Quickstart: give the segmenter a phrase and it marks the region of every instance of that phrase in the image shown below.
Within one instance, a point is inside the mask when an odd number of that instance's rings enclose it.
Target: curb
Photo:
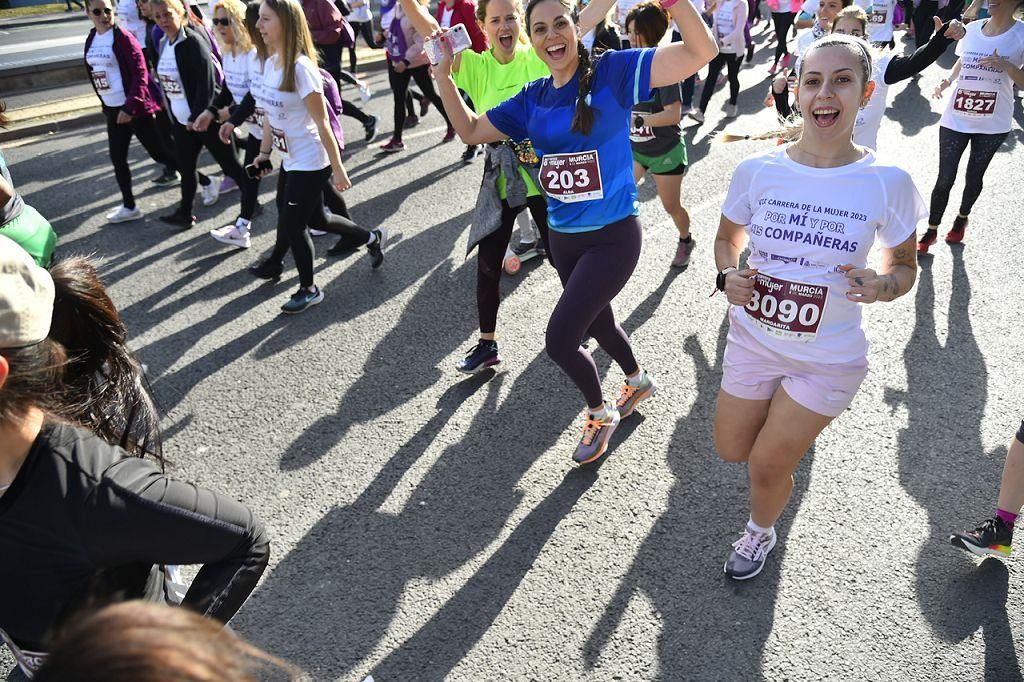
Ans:
[[[43,15],[38,15],[21,18],[13,18],[9,20],[0,20],[0,29],[13,29],[55,23],[64,23],[79,20],[88,21],[88,18],[78,12],[74,12],[63,16]]]
[[[105,118],[99,105],[92,107],[68,112],[56,117],[28,121],[23,125],[7,130],[0,130],[0,143],[13,141],[31,137],[73,130],[104,122]]]

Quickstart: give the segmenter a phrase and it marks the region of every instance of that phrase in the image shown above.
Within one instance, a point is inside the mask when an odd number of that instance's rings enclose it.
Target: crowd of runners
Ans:
[[[851,404],[869,369],[863,306],[895,300],[914,289],[919,259],[936,243],[963,154],[969,149],[964,195],[944,237],[948,244],[962,243],[988,167],[1011,130],[1018,87],[1024,86],[1024,0],[953,2],[886,0],[696,0],[592,0],[581,9],[568,0],[442,0],[433,14],[421,0],[260,0],[217,0],[206,10],[174,0],[86,0],[92,26],[82,54],[105,117],[110,157],[123,204],[105,217],[111,223],[140,220],[128,151],[133,136],[160,167],[155,183],[181,192],[177,207],[159,219],[174,229],[193,229],[196,193],[206,205],[237,189],[238,218],[208,230],[211,239],[229,248],[250,248],[252,226],[272,214],[258,204],[261,181],[276,172],[276,237],[273,250],[252,264],[254,276],[278,280],[291,250],[300,285],[281,310],[298,314],[325,299],[314,279],[314,234],[336,234],[328,256],[365,248],[373,269],[384,263],[389,231],[357,224],[342,194],[351,186],[344,164],[343,117],[355,118],[369,143],[381,123],[342,95],[352,89],[366,101],[371,89],[357,75],[356,40],[385,51],[394,112],[393,130],[381,153],[403,152],[403,133],[433,108],[447,125],[442,144],[461,139],[465,163],[479,163],[482,175],[466,251],[477,255],[478,341],[452,371],[474,373],[501,364],[497,336],[501,276],[535,255],[551,262],[563,287],[546,325],[546,353],[577,387],[587,410],[572,461],[584,466],[602,457],[617,426],[657,393],[658,383],[614,315],[612,302],[634,274],[642,244],[636,184],[649,173],[679,239],[668,267],[686,268],[697,245],[680,192],[689,167],[682,119],[702,124],[717,85],[729,84],[724,116],[737,117],[740,68],[764,69],[765,105],[779,112],[779,125],[742,139],[764,139],[765,147],[734,168],[715,238],[702,237],[717,265],[707,278],[730,320],[714,426],[714,447],[722,460],[748,464],[750,509],[739,539],[723,550],[725,575],[740,581],[758,576],[778,539],[773,527],[791,498],[794,470],[819,434]],[[210,647],[209,667],[248,680],[254,667],[288,667],[196,620],[177,620],[141,603],[81,615],[81,607],[129,598],[182,603],[198,613],[226,623],[251,593],[268,562],[271,542],[247,507],[163,473],[158,417],[140,364],[125,346],[126,329],[88,259],[60,256],[58,237],[44,216],[22,198],[0,153],[0,634],[26,673],[42,679],[75,679],[75,668],[108,670],[96,679],[154,679],[179,660],[173,647]],[[906,171],[876,155],[890,85],[928,69],[952,47],[958,58],[933,95],[946,103],[938,128],[939,164],[929,206]],[[1024,502],[1024,422],[1007,453],[995,514],[972,531],[953,533],[951,544],[979,555],[1009,556],[1014,524]],[[605,397],[591,351],[595,344],[605,350],[625,375],[618,396]],[[751,31],[770,29],[776,46],[770,64],[755,64]],[[173,621],[174,635],[163,648],[144,645],[149,638]],[[181,585],[177,565],[203,564],[190,586]],[[221,171],[209,176],[197,171],[204,149]],[[115,642],[89,639],[97,629],[125,631]],[[869,254],[878,247],[881,266],[869,268]]]

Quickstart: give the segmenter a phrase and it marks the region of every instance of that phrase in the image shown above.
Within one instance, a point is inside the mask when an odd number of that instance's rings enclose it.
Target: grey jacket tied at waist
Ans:
[[[510,144],[486,145],[484,172],[472,221],[467,248],[467,257],[479,242],[500,228],[503,207],[497,184],[499,171],[503,172],[506,180],[506,199],[510,207],[514,208],[526,205],[529,188],[518,170],[521,166],[527,171],[536,186],[539,186],[538,169],[521,163],[515,149]]]

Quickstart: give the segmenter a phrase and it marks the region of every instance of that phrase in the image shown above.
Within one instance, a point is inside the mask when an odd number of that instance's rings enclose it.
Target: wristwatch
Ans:
[[[724,292],[725,289],[726,277],[729,272],[737,270],[736,267],[729,266],[719,271],[716,276],[716,290]]]

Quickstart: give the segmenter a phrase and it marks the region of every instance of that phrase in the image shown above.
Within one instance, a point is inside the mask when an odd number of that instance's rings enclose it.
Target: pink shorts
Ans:
[[[781,385],[796,403],[815,413],[830,417],[837,417],[851,404],[868,370],[867,358],[850,363],[832,364],[790,359],[767,348],[752,334],[740,325],[730,324],[724,353],[722,390],[735,397],[750,400],[770,400]]]

